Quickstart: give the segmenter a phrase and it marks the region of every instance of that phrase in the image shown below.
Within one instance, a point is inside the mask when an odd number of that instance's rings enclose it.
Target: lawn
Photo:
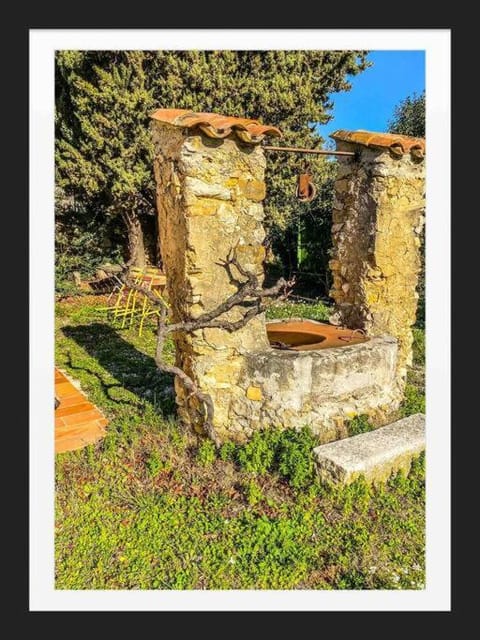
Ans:
[[[110,419],[107,436],[100,444],[56,457],[56,589],[424,589],[424,457],[417,458],[408,477],[398,474],[387,485],[374,489],[359,480],[345,489],[321,485],[315,479],[311,450],[316,441],[309,432],[264,432],[244,446],[224,445],[218,453],[209,441],[199,440],[176,422],[172,378],[158,374],[153,360],[154,334],[150,327],[140,339],[134,330],[113,329],[99,309],[104,302],[94,297],[78,297],[56,304],[56,365],[81,382],[84,391]],[[411,371],[402,416],[424,410],[424,331],[415,329],[415,363]],[[274,317],[296,315],[325,320],[327,310],[322,304],[300,305],[288,303],[271,310]],[[352,434],[370,428],[361,417],[350,425]],[[166,344],[169,357],[173,358],[173,345]]]

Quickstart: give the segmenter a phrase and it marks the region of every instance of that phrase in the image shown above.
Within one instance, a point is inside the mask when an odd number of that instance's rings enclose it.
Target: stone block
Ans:
[[[420,454],[425,448],[425,416],[420,413],[397,421],[373,431],[316,447],[314,451],[318,473],[322,480],[336,483],[349,484],[362,475],[368,482],[376,483],[386,481],[392,473],[402,470],[408,473],[412,459]]]
[[[262,399],[262,392],[261,388],[252,386],[249,386],[246,392],[246,395],[249,400],[257,401],[261,401]]]
[[[231,190],[218,184],[205,182],[196,178],[189,177],[185,177],[185,189],[191,192],[195,196],[199,197],[216,198],[222,200],[231,200]]]
[[[245,198],[255,201],[261,201],[265,198],[266,194],[266,189],[265,184],[263,180],[247,179],[240,178],[238,181],[238,187]]]

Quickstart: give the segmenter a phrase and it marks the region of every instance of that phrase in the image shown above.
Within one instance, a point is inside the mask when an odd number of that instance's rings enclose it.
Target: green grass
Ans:
[[[280,319],[298,317],[319,321],[328,321],[329,309],[327,305],[320,301],[313,304],[309,304],[305,302],[274,302],[267,310],[266,315],[267,319]]]
[[[313,472],[311,450],[315,443],[311,433],[271,430],[258,434],[245,446],[226,444],[217,453],[208,441],[199,440],[175,421],[172,379],[158,375],[153,361],[154,335],[150,327],[140,339],[134,330],[113,330],[89,298],[58,304],[56,364],[80,381],[85,392],[109,417],[108,435],[100,444],[56,457],[56,589],[421,589],[424,583],[424,456],[416,460],[408,477],[400,474],[376,490],[359,481],[343,489],[318,484]],[[417,356],[410,383],[421,396],[420,332],[416,337]],[[294,304],[282,311],[297,316]],[[166,347],[167,357],[174,358],[171,342]],[[318,318],[319,308],[310,312]],[[367,428],[358,421],[357,429]]]
[[[406,416],[418,413],[425,413],[425,332],[423,329],[414,327],[413,332],[414,339],[413,344],[413,365],[408,372],[404,400],[400,409],[401,416]]]

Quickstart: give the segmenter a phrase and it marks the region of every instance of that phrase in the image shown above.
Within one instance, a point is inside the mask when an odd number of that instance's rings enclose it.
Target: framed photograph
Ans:
[[[30,30],[30,219],[31,363],[30,481],[31,485],[30,610],[235,611],[450,610],[450,364],[449,360],[450,312],[450,30],[312,29]]]

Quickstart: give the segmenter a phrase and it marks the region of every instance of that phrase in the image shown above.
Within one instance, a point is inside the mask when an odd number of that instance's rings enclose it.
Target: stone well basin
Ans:
[[[254,428],[268,428],[274,425],[299,429],[308,425],[325,443],[345,436],[344,421],[356,415],[368,414],[375,425],[385,424],[387,415],[397,407],[400,399],[395,377],[398,348],[397,339],[388,335],[375,335],[367,338],[359,333],[315,321],[291,318],[286,321],[272,321],[265,324],[270,348],[245,352],[243,368],[237,384],[243,392],[229,407],[243,433],[252,434]]]
[[[295,319],[268,322],[266,326],[268,339],[273,348],[299,351],[307,351],[338,347],[352,346],[370,340],[361,331],[336,327],[332,325],[309,320]]]

